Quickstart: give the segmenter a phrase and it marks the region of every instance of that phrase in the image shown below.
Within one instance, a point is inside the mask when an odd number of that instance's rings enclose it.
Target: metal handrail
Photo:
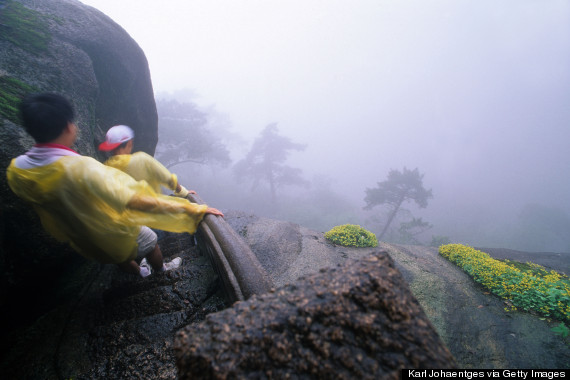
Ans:
[[[200,248],[207,253],[216,271],[221,277],[226,295],[232,302],[245,300],[256,294],[262,294],[271,290],[273,284],[267,273],[251,249],[223,218],[207,213],[198,227],[196,237]],[[196,194],[189,194],[188,199],[192,202],[199,204],[204,204],[203,200]]]

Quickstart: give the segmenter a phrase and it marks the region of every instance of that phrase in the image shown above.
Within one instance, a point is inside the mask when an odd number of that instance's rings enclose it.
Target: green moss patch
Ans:
[[[336,226],[324,234],[325,238],[338,245],[350,247],[375,247],[379,244],[375,234],[357,225],[345,224],[346,225]]]
[[[48,32],[48,25],[46,19],[42,14],[24,7],[22,4],[12,1],[4,1],[0,0],[0,34],[1,38],[11,42],[17,46],[29,52],[36,54],[40,54],[47,51],[49,41],[51,40],[51,36]]]
[[[22,82],[14,78],[4,76],[0,76],[0,115],[5,118],[16,124],[20,124],[18,105],[24,96],[33,92],[37,92],[37,89]]]

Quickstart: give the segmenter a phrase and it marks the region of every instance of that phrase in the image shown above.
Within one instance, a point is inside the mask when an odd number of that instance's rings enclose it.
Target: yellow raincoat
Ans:
[[[171,172],[158,161],[148,154],[143,152],[137,152],[133,154],[116,155],[109,158],[104,164],[125,172],[138,181],[142,180],[146,180],[156,193],[161,193],[161,185],[175,191],[178,184],[177,176]]]
[[[29,169],[17,168],[13,159],[7,170],[8,183],[13,192],[24,200],[32,204],[39,215],[44,228],[58,240],[70,243],[72,247],[84,256],[102,263],[121,263],[135,258],[137,247],[136,239],[142,225],[173,232],[183,232],[194,233],[208,206],[194,204],[185,199],[171,197],[156,193],[145,181],[137,181],[123,172],[104,165],[89,156],[65,156],[50,164]],[[145,204],[144,211],[132,208],[138,204]]]

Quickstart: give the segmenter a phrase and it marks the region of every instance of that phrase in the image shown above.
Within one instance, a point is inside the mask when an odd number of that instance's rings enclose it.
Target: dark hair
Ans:
[[[131,139],[129,140],[128,140],[122,143],[114,149],[112,150],[115,151],[118,149],[120,149],[126,147],[126,146],[130,140],[131,141],[133,140]]]
[[[73,122],[75,117],[73,107],[67,99],[60,95],[52,93],[41,93],[27,96],[20,105],[20,110],[24,128],[34,139],[37,143],[44,143],[52,141],[61,135],[68,123]]]

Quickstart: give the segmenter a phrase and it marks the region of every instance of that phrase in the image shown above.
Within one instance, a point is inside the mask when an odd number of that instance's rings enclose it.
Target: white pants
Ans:
[[[157,243],[157,234],[148,227],[142,226],[139,234],[137,238],[138,249],[137,254],[137,258],[142,259],[148,254],[153,251]]]

